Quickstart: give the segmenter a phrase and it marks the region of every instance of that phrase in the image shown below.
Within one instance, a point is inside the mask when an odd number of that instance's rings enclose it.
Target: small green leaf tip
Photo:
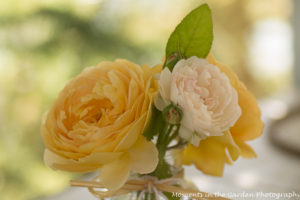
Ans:
[[[169,59],[173,54],[180,55],[176,58],[184,58],[186,59],[193,56],[196,56],[200,58],[205,58],[210,51],[212,45],[213,39],[213,25],[212,20],[211,11],[208,4],[203,4],[189,13],[181,22],[175,29],[171,35],[168,41],[166,49],[166,58]],[[168,67],[171,71],[175,65],[174,62],[170,65],[166,60],[164,67]]]

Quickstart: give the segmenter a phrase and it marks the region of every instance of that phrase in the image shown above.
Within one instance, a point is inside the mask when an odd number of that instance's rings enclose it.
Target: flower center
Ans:
[[[98,124],[100,127],[103,126],[109,125],[112,119],[110,118],[113,117],[109,114],[113,107],[113,106],[110,100],[106,98],[102,99],[93,99],[85,105],[83,105],[84,109],[81,113],[79,118],[88,124]]]

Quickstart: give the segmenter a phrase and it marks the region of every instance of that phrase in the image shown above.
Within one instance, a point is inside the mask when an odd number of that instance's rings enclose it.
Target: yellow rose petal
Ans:
[[[129,156],[125,154],[126,155],[121,156],[120,159],[115,160],[115,161],[105,165],[101,168],[99,177],[101,182],[107,189],[112,190],[116,190],[122,187],[127,180],[129,176],[130,172],[130,160]]]
[[[140,138],[134,146],[128,151],[130,155],[132,164],[131,167],[132,171],[143,174],[148,173],[154,171],[158,163],[158,152],[155,145],[151,142],[146,140],[144,137],[140,137]]]
[[[200,170],[204,173],[207,174],[217,176],[222,176],[223,174],[224,165],[226,161],[226,156],[225,149],[224,145],[220,145],[220,143],[211,138],[208,138],[208,139],[201,141],[199,147],[195,147],[194,145],[189,144],[187,148],[185,150],[183,156],[183,160],[184,164],[189,165],[193,164]]]
[[[115,151],[122,151],[122,150],[130,148],[133,144],[135,144],[139,135],[143,129],[144,123],[145,125],[146,114],[145,114],[141,116],[141,118],[133,124],[126,134],[122,139],[119,144],[116,148]]]
[[[163,65],[162,64],[158,64],[156,65],[152,68],[152,71],[155,73],[160,73],[162,71]]]
[[[201,141],[198,147],[196,147],[190,144],[184,151],[184,164],[190,165],[191,164],[195,164],[197,168],[207,174],[218,176],[222,176],[225,163],[231,163],[231,160],[236,161],[240,154],[240,150],[238,146],[233,139],[229,131],[226,131],[223,136],[213,136]],[[226,153],[226,148],[230,154],[228,156]]]
[[[243,141],[239,139],[235,139],[235,142],[239,147],[241,151],[241,156],[245,158],[256,158],[257,156],[257,155],[250,145],[249,145]]]
[[[44,160],[46,164],[47,165],[52,168],[62,170],[74,172],[87,172],[95,170],[101,167],[103,164],[111,162],[115,160],[123,154],[119,152],[111,152],[95,153],[88,156],[80,159],[77,162],[77,160],[65,158],[47,149],[44,152]]]
[[[256,100],[254,96],[248,90],[244,89],[240,89],[238,90],[239,96],[239,104],[242,110],[242,114],[241,116],[236,123],[230,130],[232,134],[235,137],[239,138],[242,140],[252,140],[260,136],[262,133],[264,126],[263,122],[261,120],[261,113]]]
[[[223,136],[216,136],[211,138],[213,139],[221,145],[224,145],[227,149],[229,153],[230,157],[233,161],[236,161],[238,158],[240,154],[240,149],[238,145],[237,145],[232,137],[230,132],[229,131],[225,132]]]

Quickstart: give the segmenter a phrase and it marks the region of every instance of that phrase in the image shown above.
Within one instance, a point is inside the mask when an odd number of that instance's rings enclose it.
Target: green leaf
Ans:
[[[179,60],[183,59],[185,57],[181,57],[183,56],[178,53],[180,52],[176,52],[172,54],[166,59],[166,60],[164,64],[164,67],[168,67],[169,69],[173,69],[173,68]]]
[[[165,123],[166,123],[163,119],[162,113],[154,106],[153,105],[152,116],[150,122],[147,127],[143,134],[147,139],[148,140],[152,140],[154,136],[158,134],[163,128]]]
[[[174,54],[179,55],[183,58],[188,58],[194,56],[201,58],[205,58],[208,54],[211,48],[213,39],[213,28],[211,12],[210,8],[207,4],[203,4],[189,13],[176,28],[169,38],[166,49],[166,55],[167,61],[170,56],[174,56]],[[175,64],[173,65],[164,65],[168,67],[172,70]]]

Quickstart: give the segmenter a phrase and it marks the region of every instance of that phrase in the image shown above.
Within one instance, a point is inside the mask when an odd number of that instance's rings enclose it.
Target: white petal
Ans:
[[[164,108],[170,104],[170,101],[166,100],[165,100],[160,96],[162,95],[158,95],[158,97],[154,100],[154,104],[157,109],[161,111],[163,111]]]
[[[193,132],[193,131],[183,126],[181,126],[179,130],[179,136],[184,139],[188,141],[192,138]]]
[[[172,78],[172,74],[168,68],[164,68],[164,69],[161,73],[159,82],[160,90],[161,97],[165,100],[169,100],[170,98],[170,90]]]

